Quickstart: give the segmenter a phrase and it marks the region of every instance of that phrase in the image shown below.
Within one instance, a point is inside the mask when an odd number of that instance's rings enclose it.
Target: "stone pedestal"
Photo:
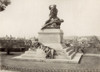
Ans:
[[[42,49],[38,49],[34,51],[35,50],[31,50],[29,49],[28,51],[24,51],[26,52],[22,54],[19,56],[13,58],[18,59],[46,59],[46,55],[44,51]]]
[[[38,36],[39,42],[40,42],[46,46],[48,46],[56,50],[57,56],[56,54],[55,59],[65,59],[72,60],[76,54],[77,53],[73,51],[75,50],[71,48],[66,48],[64,49],[63,45],[62,47],[63,35],[63,31],[60,29],[43,29],[45,30],[41,30],[38,34]]]
[[[63,40],[63,31],[60,29],[43,29],[45,30],[41,30],[38,34],[40,34],[38,36],[39,42],[43,43],[45,46],[48,46],[54,49],[59,50],[57,49],[62,49],[63,48],[61,44]]]
[[[62,46],[63,36],[63,31],[60,29],[43,29],[45,30],[41,30],[38,34],[40,34],[38,36],[39,42],[40,42],[45,46],[47,46],[56,50],[57,55],[54,56],[54,59],[46,59],[46,55],[44,51],[40,49],[38,49],[35,51],[29,50],[27,51],[23,54],[19,56],[13,58],[16,59],[23,59],[21,60],[26,59],[31,60],[42,61],[40,60],[44,61],[48,61],[52,62],[50,61],[56,62],[56,61],[60,62],[64,61],[62,62],[66,61],[64,62],[78,63],[83,54],[78,53],[74,52],[74,49],[72,48],[65,48]]]

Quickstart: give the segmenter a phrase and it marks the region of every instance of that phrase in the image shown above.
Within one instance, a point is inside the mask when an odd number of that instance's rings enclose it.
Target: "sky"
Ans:
[[[0,13],[0,37],[8,35],[8,36],[11,35],[15,37],[29,37],[38,36],[38,33],[43,25],[44,25],[45,21],[49,19],[49,12],[50,12],[48,7],[50,6],[48,5],[56,4],[57,6],[58,12],[58,16],[59,18],[64,20],[64,21],[61,25],[61,29],[63,30],[64,34],[64,36],[78,36],[95,35],[100,36],[100,4],[100,0],[11,0],[11,4],[7,7],[5,11],[1,12]]]

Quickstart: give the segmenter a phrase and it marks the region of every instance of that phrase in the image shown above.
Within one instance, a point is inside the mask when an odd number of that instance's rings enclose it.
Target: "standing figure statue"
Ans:
[[[49,16],[49,20],[47,20],[42,28],[42,30],[45,29],[49,29],[54,28],[59,29],[61,24],[62,21],[63,23],[63,20],[58,18],[57,15],[58,11],[56,7],[56,5],[50,5],[49,8],[50,12]]]

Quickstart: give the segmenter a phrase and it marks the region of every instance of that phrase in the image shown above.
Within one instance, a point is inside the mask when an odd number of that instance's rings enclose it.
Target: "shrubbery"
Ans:
[[[94,49],[92,48],[96,49],[95,48],[100,51],[100,41],[97,36],[85,36],[81,37],[77,37],[72,39],[65,39],[64,43],[65,42],[68,46],[68,44],[72,44],[76,51],[79,52],[87,52],[88,49]]]
[[[0,12],[5,10],[6,6],[7,6],[11,3],[10,0],[0,0]]]
[[[85,36],[83,37],[77,37],[70,39],[65,39],[63,43],[68,47],[73,47],[76,52],[83,52],[84,53],[88,51],[89,49],[92,53],[92,50],[96,50],[100,52],[100,41],[98,37],[96,36]],[[0,47],[1,45],[0,51],[6,51],[8,55],[11,51],[18,52],[25,51],[29,49],[31,45],[32,41],[28,39],[21,38],[19,39],[12,37],[2,37],[4,38],[0,38]]]
[[[2,51],[6,51],[8,55],[9,54],[10,54],[11,51],[14,51],[15,52],[28,50],[29,46],[30,48],[31,42],[31,41],[27,39],[22,38],[18,39],[13,37],[2,37],[4,38],[0,38],[0,48],[1,46],[0,50]]]

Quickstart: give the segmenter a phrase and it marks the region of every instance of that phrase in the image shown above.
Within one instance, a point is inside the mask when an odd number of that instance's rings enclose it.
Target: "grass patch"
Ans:
[[[60,70],[62,70],[60,71],[62,72],[63,69],[64,70],[66,71],[67,70],[76,70],[74,71],[81,70],[99,70],[100,68],[100,57],[93,57],[87,56],[83,56],[80,62],[80,64],[76,64],[64,63],[59,63],[45,62],[41,62],[27,61],[28,60],[24,61],[18,60],[14,60],[11,58],[19,55],[23,53],[19,52],[15,52],[11,55],[6,55],[6,53],[1,53],[0,56],[1,58],[0,59],[1,65],[0,65],[3,69],[10,70],[15,70],[23,72],[40,71],[38,70],[42,71],[51,70],[55,70],[56,72]]]
[[[98,49],[96,48],[85,48],[85,52],[88,53],[96,54],[100,54],[100,51],[98,47]]]

